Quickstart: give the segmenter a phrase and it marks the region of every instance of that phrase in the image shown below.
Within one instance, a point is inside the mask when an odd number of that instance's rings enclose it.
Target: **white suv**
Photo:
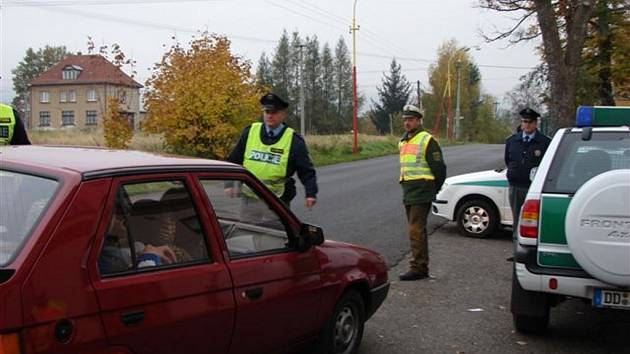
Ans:
[[[630,107],[579,107],[576,128],[561,129],[555,135],[534,177],[521,211],[515,250],[511,306],[515,326],[518,331],[528,333],[543,333],[548,325],[550,308],[568,296],[585,299],[594,306],[630,310]]]

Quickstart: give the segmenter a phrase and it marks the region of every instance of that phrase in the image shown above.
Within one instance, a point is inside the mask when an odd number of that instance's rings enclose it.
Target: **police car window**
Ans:
[[[630,134],[619,132],[593,132],[591,140],[582,140],[580,132],[570,132],[565,135],[553,160],[543,188],[543,193],[556,193],[573,194],[587,181],[600,174],[612,170],[630,168]]]
[[[31,232],[37,224],[41,216],[45,211],[59,185],[58,181],[37,176],[4,170],[0,170],[0,267],[7,265],[17,254]]]
[[[286,251],[289,247],[289,238],[287,232],[287,228],[278,214],[246,184],[235,180],[202,180],[201,183],[214,211],[222,230],[229,254],[233,258],[245,257],[265,253]]]
[[[118,189],[116,200],[99,258],[99,269],[102,275],[109,275],[152,267],[202,263],[210,261],[205,236],[191,197],[183,181],[159,181],[125,184]]]

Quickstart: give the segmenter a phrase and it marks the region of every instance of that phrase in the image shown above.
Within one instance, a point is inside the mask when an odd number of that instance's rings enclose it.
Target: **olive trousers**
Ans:
[[[410,241],[410,245],[412,253],[412,257],[410,261],[410,270],[414,272],[424,273],[428,273],[429,269],[428,265],[429,261],[428,245],[427,228],[426,229],[428,214],[431,207],[431,203],[421,203],[423,204],[411,205],[405,205],[408,227],[408,232]]]

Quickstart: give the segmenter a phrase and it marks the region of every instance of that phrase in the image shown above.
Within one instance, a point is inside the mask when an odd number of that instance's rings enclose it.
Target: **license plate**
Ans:
[[[596,307],[607,307],[630,310],[630,291],[619,291],[600,289],[595,289],[593,301],[593,305]]]

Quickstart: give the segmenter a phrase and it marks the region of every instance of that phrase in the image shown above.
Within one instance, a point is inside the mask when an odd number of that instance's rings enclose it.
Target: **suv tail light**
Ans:
[[[534,199],[526,200],[522,208],[520,219],[520,236],[527,238],[538,238],[538,229],[540,210],[540,200]]]
[[[20,354],[21,352],[20,350],[18,334],[16,333],[9,333],[5,334],[0,334],[0,354]]]

